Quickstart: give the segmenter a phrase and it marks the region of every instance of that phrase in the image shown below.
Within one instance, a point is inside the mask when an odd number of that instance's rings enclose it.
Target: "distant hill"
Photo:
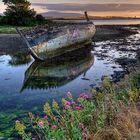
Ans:
[[[41,14],[45,17],[50,17],[51,19],[51,17],[55,18],[59,18],[70,17],[83,17],[83,14],[73,13],[66,13],[55,11],[50,11],[48,12],[43,13]]]
[[[41,13],[44,17],[48,18],[57,19],[67,19],[65,20],[70,19],[78,20],[81,19],[85,19],[85,15],[84,14],[76,13],[67,13],[56,11],[48,11],[50,12]],[[105,19],[109,19],[107,20],[112,19],[140,19],[140,18],[132,17],[123,17],[119,16],[121,17],[117,16],[119,17],[115,16],[103,16],[105,17],[99,16],[89,16],[90,19],[98,20],[102,19],[100,20]]]

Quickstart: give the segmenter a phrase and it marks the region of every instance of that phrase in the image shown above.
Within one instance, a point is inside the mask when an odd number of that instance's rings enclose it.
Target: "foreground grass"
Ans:
[[[21,135],[22,139],[43,140],[86,140],[132,140],[138,133],[138,125],[140,117],[140,113],[137,109],[135,103],[138,101],[140,93],[140,66],[132,70],[131,75],[127,75],[123,81],[119,83],[115,84],[114,83],[110,83],[108,78],[105,78],[102,85],[102,89],[100,92],[94,89],[93,88],[91,92],[93,97],[89,97],[86,93],[81,93],[77,101],[74,101],[71,92],[68,93],[68,100],[62,98],[62,106],[59,106],[56,101],[53,101],[51,106],[47,102],[44,106],[44,117],[29,113],[29,123],[25,126],[24,122],[18,119],[16,122],[15,128],[20,135]],[[29,128],[32,128],[31,133]]]

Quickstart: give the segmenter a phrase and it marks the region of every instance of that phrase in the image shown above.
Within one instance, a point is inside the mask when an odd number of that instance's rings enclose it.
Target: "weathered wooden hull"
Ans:
[[[16,29],[17,31],[26,43],[30,51],[32,56],[36,59],[41,60],[45,60],[53,58],[61,55],[67,52],[79,49],[81,45],[91,42],[96,30],[95,27],[95,25],[90,21],[86,21],[88,22],[78,23],[74,23],[68,24],[64,26],[58,27],[59,26],[46,29],[44,28],[40,28],[36,30],[34,30],[25,35],[22,32],[22,31],[17,28]]]
[[[29,44],[30,43],[32,47],[31,48],[34,53],[40,58],[42,59],[46,59],[61,55],[62,54],[66,51],[69,51],[73,49],[79,49],[77,48],[79,47],[75,48],[76,47],[74,46],[79,46],[74,44],[80,44],[91,41],[94,35],[96,30],[95,29],[95,25],[90,22],[91,23],[77,24],[69,25],[62,27],[61,27],[55,31],[51,32],[48,34],[47,35],[45,34],[39,37],[34,39],[35,40],[29,40]]]

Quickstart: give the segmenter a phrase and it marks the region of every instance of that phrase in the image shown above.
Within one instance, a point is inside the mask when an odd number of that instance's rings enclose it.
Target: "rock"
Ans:
[[[103,91],[104,90],[100,87],[95,87],[95,90],[98,92],[102,93]]]
[[[137,54],[136,57],[139,62],[140,62],[140,49],[137,49],[136,54]]]
[[[131,52],[135,52],[137,50],[125,48],[118,48],[118,51],[122,51],[129,52],[127,51]]]
[[[97,85],[95,84],[91,84],[90,87],[93,88]]]
[[[115,83],[120,81],[120,79],[124,78],[125,74],[129,73],[125,70],[123,71],[114,71],[114,74],[111,75],[113,83],[114,81]]]
[[[105,60],[103,59],[109,57],[107,55],[102,53],[102,52],[97,53],[96,51],[94,54],[95,55],[97,55],[95,56],[102,58],[100,59]]]
[[[136,63],[138,61],[136,59],[126,58],[119,58],[114,61],[116,62],[123,66],[132,65]]]
[[[118,68],[116,66],[112,66],[113,69]]]
[[[5,80],[10,80],[12,78],[5,78]]]

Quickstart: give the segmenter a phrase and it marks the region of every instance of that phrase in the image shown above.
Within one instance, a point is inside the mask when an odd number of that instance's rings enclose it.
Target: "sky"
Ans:
[[[140,17],[140,8],[138,8],[138,6],[140,7],[140,0],[28,0],[32,3],[32,7],[39,13],[45,13],[49,11],[56,11],[57,8],[57,11],[65,13],[71,12],[72,13],[80,13],[84,11],[85,10],[89,11],[90,16],[91,15],[98,16],[131,16],[131,17],[135,16]],[[6,7],[6,6],[3,5],[2,0],[0,0],[0,13],[3,13]],[[114,5],[111,7],[106,4],[116,4],[118,5]],[[101,6],[97,5],[95,9],[95,4],[103,4],[103,6]],[[71,5],[67,5],[67,3],[71,3]],[[90,4],[90,6],[86,6],[86,4]],[[48,4],[55,4],[53,5],[46,5]],[[87,7],[85,8],[81,8],[79,7]],[[34,3],[39,3],[35,5]],[[125,4],[130,4],[128,5],[123,5]],[[44,5],[39,5],[39,4],[43,4]],[[73,7],[75,7],[74,9],[73,11]],[[92,8],[93,6],[93,10],[91,10]],[[115,10],[111,10],[111,8],[113,9]],[[57,3],[58,5],[58,6],[56,5]],[[61,7],[60,5],[61,3]],[[124,6],[124,10],[123,8]],[[135,4],[137,5],[134,5]],[[65,8],[62,8],[63,7]]]
[[[140,4],[140,0],[29,0],[34,3],[34,2],[37,3],[102,3],[100,4],[105,3],[129,3],[134,4],[135,3]]]

